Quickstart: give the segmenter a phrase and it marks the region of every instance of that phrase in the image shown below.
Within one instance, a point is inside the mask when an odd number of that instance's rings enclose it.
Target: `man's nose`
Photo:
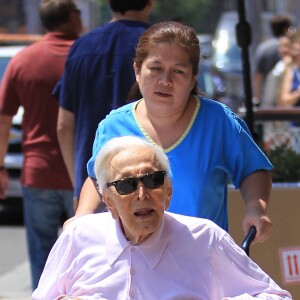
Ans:
[[[148,193],[145,186],[144,185],[141,181],[139,181],[137,189],[138,193],[138,198],[141,200],[145,200],[147,198],[148,194]]]

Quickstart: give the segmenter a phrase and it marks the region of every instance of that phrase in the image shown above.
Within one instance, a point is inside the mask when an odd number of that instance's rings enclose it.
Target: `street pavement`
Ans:
[[[0,225],[0,296],[0,300],[31,300],[31,295],[30,278],[29,265],[27,255],[24,226]]]

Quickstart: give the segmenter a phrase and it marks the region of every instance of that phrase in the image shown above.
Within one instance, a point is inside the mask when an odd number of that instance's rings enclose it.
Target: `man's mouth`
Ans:
[[[137,211],[133,214],[137,217],[147,217],[151,215],[154,211],[153,209],[142,209]]]

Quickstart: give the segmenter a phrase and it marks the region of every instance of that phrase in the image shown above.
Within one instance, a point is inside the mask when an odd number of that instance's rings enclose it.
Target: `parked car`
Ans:
[[[4,160],[4,164],[9,174],[9,185],[7,195],[7,197],[12,198],[17,198],[22,197],[20,178],[23,163],[22,146],[21,147],[22,139],[22,131],[21,129],[24,109],[20,107],[17,114],[13,117],[11,130],[10,130],[8,150]],[[37,41],[43,37],[40,35],[30,35],[0,34],[0,85],[7,66],[11,58],[31,43]]]

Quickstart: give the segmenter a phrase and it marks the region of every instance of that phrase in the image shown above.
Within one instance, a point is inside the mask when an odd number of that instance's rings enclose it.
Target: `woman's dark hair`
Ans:
[[[153,25],[144,31],[140,38],[136,49],[135,62],[138,69],[141,68],[144,61],[147,57],[151,49],[155,46],[161,43],[173,43],[181,47],[188,53],[189,57],[192,67],[193,75],[197,75],[199,69],[200,51],[200,47],[198,38],[196,32],[191,28],[187,26],[177,22],[162,22]],[[141,94],[139,90],[138,85],[135,83],[132,87],[129,93],[128,99],[131,100],[140,98]],[[198,95],[197,82],[195,82],[195,85],[190,93],[193,94]]]
[[[131,102],[136,100],[139,99],[143,98],[143,97],[140,91],[139,86],[137,82],[134,82],[132,86],[129,91],[127,98],[127,102]]]
[[[149,0],[109,0],[109,4],[113,12],[119,12],[122,14],[129,10],[134,10],[139,11],[144,9],[148,3]]]
[[[71,12],[74,11],[79,11],[76,5],[73,0],[42,0],[39,7],[39,10],[41,21],[45,29],[49,31],[53,31],[54,30],[60,26],[68,22],[69,17]]]

